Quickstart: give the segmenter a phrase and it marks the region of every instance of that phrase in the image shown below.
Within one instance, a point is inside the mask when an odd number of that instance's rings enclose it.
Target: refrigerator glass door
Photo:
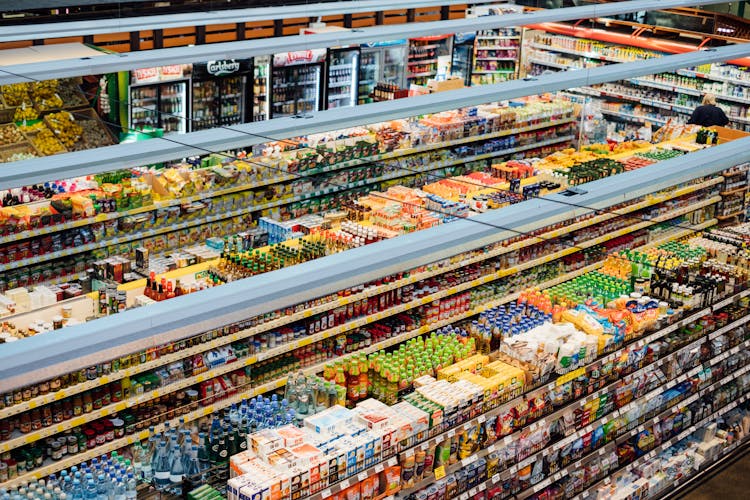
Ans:
[[[242,123],[244,114],[244,91],[246,79],[244,75],[225,76],[220,80],[221,90],[221,125],[233,125]]]
[[[273,89],[272,114],[273,118],[289,116],[317,111],[320,105],[321,65],[317,64],[279,67],[273,68]]]
[[[405,88],[406,80],[405,76],[406,70],[405,66],[407,57],[407,45],[399,45],[397,46],[387,47],[383,48],[383,52],[382,73],[379,80],[396,85],[400,88]]]
[[[148,85],[131,87],[130,92],[130,116],[129,125],[131,129],[139,130],[145,127],[151,127],[156,128],[159,126],[158,105],[159,89],[158,85]]]
[[[269,57],[264,57],[255,59],[254,73],[253,96],[253,121],[262,121],[269,118],[269,102],[268,87]]]
[[[160,87],[160,98],[159,102],[161,121],[161,125],[165,133],[185,133],[187,130],[186,118],[187,114],[187,81],[163,83]]]
[[[354,106],[357,102],[358,90],[357,86],[358,76],[358,68],[359,50],[330,50],[328,70],[328,98],[327,109]]]
[[[466,86],[471,85],[471,69],[473,46],[473,42],[471,45],[467,44],[459,44],[454,47],[453,58],[451,68],[451,72],[453,76],[457,76],[463,79]]]
[[[380,48],[364,49],[361,54],[361,58],[359,76],[359,94],[358,103],[361,104],[372,102],[371,94],[373,93],[376,85],[380,79],[380,70],[384,53],[383,49]]]
[[[218,81],[214,79],[199,81],[193,81],[192,86],[193,95],[192,102],[192,118],[191,129],[194,131],[219,126],[220,107],[219,86]]]

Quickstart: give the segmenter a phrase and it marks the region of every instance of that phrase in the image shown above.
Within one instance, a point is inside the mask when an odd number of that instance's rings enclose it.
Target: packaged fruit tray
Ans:
[[[41,156],[34,146],[27,142],[3,146],[0,146],[0,163],[7,163]]]
[[[14,123],[0,125],[0,146],[4,146],[16,144],[28,144],[27,138]]]

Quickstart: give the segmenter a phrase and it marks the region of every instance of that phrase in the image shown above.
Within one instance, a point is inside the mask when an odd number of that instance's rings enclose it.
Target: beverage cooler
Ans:
[[[407,82],[409,85],[413,84],[422,86],[426,85],[429,79],[433,79],[438,75],[439,65],[447,58],[449,63],[452,56],[452,48],[453,34],[434,36],[411,39],[409,41],[409,50],[407,66]]]
[[[192,117],[191,130],[198,130],[220,126],[231,125],[250,122],[251,116],[248,103],[252,102],[252,91],[251,78],[253,70],[253,64],[252,59],[234,60],[212,61],[193,65],[192,82]]]
[[[333,48],[328,50],[327,61],[327,71],[328,75],[326,89],[326,109],[330,109],[355,106],[357,104],[360,55],[360,50],[357,46],[356,48]]]
[[[472,77],[472,63],[474,51],[474,42],[476,34],[473,32],[468,33],[458,33],[454,35],[453,46],[453,51],[451,65],[451,72],[452,76],[460,77],[464,82],[464,86],[470,86]]]
[[[261,121],[269,119],[269,103],[268,80],[268,76],[270,72],[271,56],[256,57],[254,63],[254,76],[252,97],[253,101],[252,110],[252,117],[253,121]]]
[[[376,42],[361,46],[358,99],[359,104],[372,102],[372,97],[375,87],[378,83],[386,83],[405,89],[406,81],[405,77],[407,53],[407,40],[394,40],[396,41]]]
[[[161,128],[166,133],[184,133],[188,131],[187,119],[189,112],[188,90],[190,79],[185,77],[187,68],[182,65],[174,65],[165,67],[140,69],[131,72],[131,82],[129,90],[129,128],[138,130],[146,128]]]
[[[272,92],[270,104],[270,118],[286,117],[320,110],[323,96],[323,76],[324,64],[327,53],[327,49],[312,49],[314,50],[298,51],[274,55],[271,75],[272,79]]]

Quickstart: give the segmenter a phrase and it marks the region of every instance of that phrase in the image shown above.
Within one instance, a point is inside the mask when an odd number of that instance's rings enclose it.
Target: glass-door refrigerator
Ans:
[[[314,50],[300,51],[274,55],[273,65],[271,74],[272,84],[272,92],[270,104],[270,118],[284,117],[313,112],[321,109],[321,103],[323,96],[323,70],[327,49],[315,49]]]
[[[407,53],[407,40],[393,40],[395,41],[376,42],[368,44],[362,46],[361,50],[359,80],[359,103],[362,104],[373,101],[372,96],[377,83],[388,83],[402,89],[405,87],[405,76]]]
[[[268,81],[268,76],[270,72],[270,68],[271,60],[270,56],[263,56],[255,58],[254,64],[253,101],[252,117],[254,121],[262,121],[269,119],[269,104]]]
[[[175,65],[166,67],[135,70],[131,73],[131,83],[129,91],[129,128],[139,130],[146,128],[161,128],[166,133],[184,133],[188,131],[187,118],[189,114],[188,88],[191,80],[184,77],[184,69],[182,65]]]
[[[354,48],[332,48],[328,50],[327,61],[327,69],[328,75],[326,89],[326,109],[330,109],[355,106],[357,103],[358,91],[360,50],[358,46]]]
[[[474,40],[476,35],[473,31],[468,33],[458,33],[454,35],[453,46],[453,51],[451,65],[451,75],[462,78],[465,86],[470,86],[472,74],[472,64],[474,48]]]
[[[252,102],[252,87],[249,82],[253,69],[252,58],[242,60],[228,60],[212,61],[193,65],[192,82],[192,115],[191,130],[198,130],[220,126],[233,125],[251,121],[247,102]]]
[[[438,75],[439,65],[441,58],[447,57],[449,64],[452,53],[452,46],[453,34],[441,35],[410,39],[409,42],[409,51],[407,67],[407,83],[423,86],[427,84],[428,80],[433,79]]]

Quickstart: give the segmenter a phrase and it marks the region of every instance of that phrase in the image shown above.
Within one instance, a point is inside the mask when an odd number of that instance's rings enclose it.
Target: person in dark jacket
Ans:
[[[725,126],[730,122],[723,110],[716,105],[716,96],[713,94],[705,94],[702,101],[702,105],[695,109],[687,123],[699,125],[706,127],[717,125],[720,126]]]

